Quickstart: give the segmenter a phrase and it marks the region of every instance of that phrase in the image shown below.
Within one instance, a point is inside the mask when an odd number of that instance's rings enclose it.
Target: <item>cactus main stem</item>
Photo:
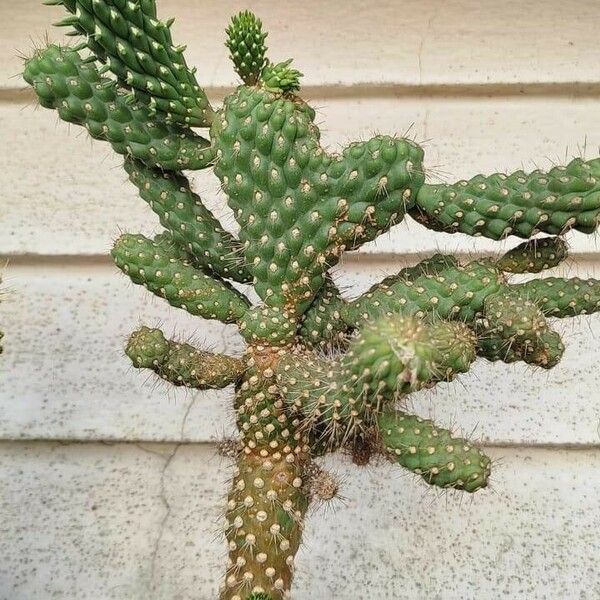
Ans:
[[[310,462],[310,452],[304,436],[299,430],[299,423],[290,419],[284,411],[284,403],[274,376],[282,350],[263,347],[250,349],[246,355],[247,369],[243,379],[237,387],[235,403],[239,430],[242,434],[242,450],[238,456],[226,513],[226,535],[229,548],[229,563],[220,598],[224,600],[247,600],[252,594],[265,593],[273,600],[282,600],[288,596],[293,575],[295,555],[300,545],[304,518],[310,500],[304,475]]]

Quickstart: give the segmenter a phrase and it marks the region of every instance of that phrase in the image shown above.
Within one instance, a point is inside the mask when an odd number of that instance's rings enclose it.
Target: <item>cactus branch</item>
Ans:
[[[158,215],[161,223],[171,234],[172,238],[200,265],[221,277],[233,279],[240,282],[249,282],[251,279],[243,263],[243,252],[240,242],[226,232],[210,210],[206,208],[200,197],[191,190],[188,180],[179,173],[165,172],[155,168],[147,167],[139,161],[127,159],[124,166],[132,183],[138,188],[140,195]]]
[[[177,248],[169,236],[162,234],[152,240],[140,235],[124,234],[116,241],[112,251],[112,255],[117,266],[137,284],[144,285],[149,291],[165,299],[173,306],[184,309],[191,314],[201,316],[207,319],[216,319],[226,323],[234,323],[242,317],[248,308],[250,303],[243,295],[225,282],[195,269]]]
[[[560,237],[548,237],[546,238],[536,238],[526,241],[504,254],[497,263],[499,268],[504,272],[515,273],[537,273],[557,266],[567,258],[568,254],[568,247],[565,241]]]
[[[546,173],[538,170],[528,173],[518,171],[510,175],[496,174],[486,177],[482,175],[450,185],[422,185],[410,214],[420,223],[435,230],[450,233],[460,232],[475,236],[483,236],[497,240],[512,235],[528,239],[540,232],[561,235],[572,229],[586,233],[593,233],[597,228],[600,212],[600,159],[586,161],[575,159],[566,166],[555,167]]]
[[[480,354],[491,360],[502,360],[506,362],[523,361],[527,363],[545,368],[551,368],[559,362],[564,351],[564,347],[558,333],[551,329],[543,313],[535,302],[512,288],[509,292],[504,291],[487,297],[485,301],[484,318],[479,328]]]
[[[471,323],[478,315],[482,314],[484,301],[486,297],[501,290],[507,284],[504,275],[490,260],[477,260],[461,265],[451,259],[446,262],[448,268],[444,268],[443,257],[436,257],[435,268],[430,271],[426,264],[420,263],[416,270],[402,270],[398,275],[387,278],[347,305],[343,317],[348,324],[357,327],[377,314],[390,316],[397,313],[415,316],[421,318],[429,314],[434,314],[443,319],[454,319]],[[424,269],[425,273],[419,274],[418,269]]]
[[[205,94],[198,84],[193,71],[187,67],[181,48],[174,46],[169,25],[156,19],[156,6],[153,1],[134,2],[123,0],[64,0],[53,4],[62,4],[72,15],[58,24],[71,27],[88,37],[88,46],[100,61],[106,64],[122,85],[132,88],[141,100],[146,101],[152,111],[160,112],[167,122],[203,127],[210,124],[213,113]]]
[[[161,330],[149,328],[145,326],[131,334],[125,350],[134,367],[152,370],[163,379],[176,386],[183,386],[202,390],[223,388],[229,385],[237,383],[241,378],[245,369],[244,361],[225,355],[199,350],[188,344],[167,340]]]
[[[175,170],[205,168],[212,160],[208,141],[190,131],[154,118],[147,106],[131,100],[111,79],[102,76],[94,63],[82,58],[79,52],[73,49],[50,45],[26,61],[23,78],[33,87],[41,105],[47,108],[56,109],[61,119],[85,127],[93,139],[108,141],[117,153],[133,157],[149,165]]]
[[[600,310],[600,280],[596,279],[564,278],[553,277],[534,280],[512,286],[523,295],[533,301],[546,316],[562,318],[595,313]]]
[[[396,316],[392,319],[381,319],[365,325],[351,342],[346,353],[334,360],[316,356],[312,353],[285,356],[279,363],[278,377],[287,403],[291,410],[299,413],[320,443],[328,450],[352,443],[358,438],[364,437],[383,407],[403,396],[441,381],[453,379],[456,375],[467,371],[475,358],[476,338],[467,326],[461,323],[439,322],[426,324],[411,317]]]
[[[445,488],[459,489],[472,493],[486,486],[491,470],[490,459],[471,443],[454,435],[448,430],[438,427],[431,421],[401,412],[387,409],[379,418],[378,422],[382,446],[389,459],[419,475],[429,484]]]

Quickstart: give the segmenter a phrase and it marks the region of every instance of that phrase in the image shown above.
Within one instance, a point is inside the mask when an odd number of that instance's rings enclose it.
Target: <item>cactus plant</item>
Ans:
[[[139,234],[122,234],[111,251],[116,265],[137,284],[193,315],[236,325],[248,346],[240,358],[216,354],[165,338],[160,330],[144,326],[131,335],[125,351],[135,367],[152,371],[174,385],[198,389],[233,387],[239,439],[222,444],[236,465],[226,510],[228,559],[221,600],[279,600],[288,596],[309,502],[336,496],[338,484],[314,459],[332,450],[346,451],[358,465],[380,456],[418,475],[430,485],[472,493],[487,486],[492,463],[477,445],[403,409],[407,395],[468,372],[475,360],[522,362],[548,369],[558,363],[565,347],[547,318],[589,314],[600,309],[600,280],[548,278],[511,284],[509,273],[537,273],[561,263],[568,253],[562,236],[572,229],[592,234],[600,216],[600,160],[581,160],[544,172],[482,175],[450,185],[425,183],[424,151],[411,139],[385,135],[350,144],[336,155],[321,147],[314,111],[300,96],[301,74],[289,60],[273,64],[268,57],[261,21],[247,11],[234,16],[226,33],[231,59],[243,83],[213,109],[166,23],[158,20],[154,0],[48,0],[47,4],[62,5],[69,14],[59,24],[83,40],[76,47],[49,45],[26,60],[24,74],[43,107],[55,109],[63,120],[85,127],[94,139],[107,141],[123,158],[129,179],[157,216],[165,231],[152,239]],[[503,256],[462,262],[453,256],[435,255],[384,279],[353,301],[343,297],[330,275],[344,251],[356,250],[409,216],[437,231],[500,239],[516,236],[527,240]],[[224,229],[181,171],[213,168],[240,229],[239,238]],[[239,284],[251,284],[260,300],[252,304]]]

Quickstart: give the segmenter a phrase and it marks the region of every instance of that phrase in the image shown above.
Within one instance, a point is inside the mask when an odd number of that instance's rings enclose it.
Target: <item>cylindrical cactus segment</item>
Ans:
[[[240,379],[245,369],[244,363],[239,359],[225,355],[199,350],[188,344],[167,340],[160,329],[144,327],[132,333],[128,341],[125,351],[135,368],[142,368],[151,369],[163,379],[174,385],[204,390],[209,389],[219,389],[235,383]]]
[[[480,343],[480,354],[491,360],[499,359],[508,362],[519,360],[545,368],[551,368],[559,362],[564,350],[559,334],[551,329],[543,313],[535,302],[513,289],[509,289],[490,296],[485,300],[485,325],[479,333]]]
[[[184,309],[191,314],[201,316],[208,319],[216,319],[226,323],[233,323],[239,321],[250,305],[246,297],[224,281],[195,269],[173,242],[169,236],[161,235],[152,240],[140,235],[124,234],[114,244],[112,255],[116,264],[134,283],[143,285],[151,292],[165,299],[173,306]]]
[[[382,315],[390,317],[397,314],[411,315],[420,318],[430,315],[435,315],[442,319],[450,319],[471,322],[482,313],[485,297],[497,292],[506,284],[503,274],[490,260],[480,260],[461,265],[449,261],[449,266],[444,269],[440,264],[432,272],[410,277],[388,277],[346,306],[344,310],[344,320],[350,325],[359,327],[363,323]]]
[[[211,133],[216,154],[215,173],[221,180],[229,205],[241,227],[240,239],[246,245],[245,256],[249,270],[256,279],[255,290],[267,305],[284,307],[300,314],[306,310],[323,284],[324,273],[331,265],[336,264],[343,249],[354,248],[384,232],[403,217],[406,205],[424,180],[421,166],[422,150],[410,140],[379,136],[367,142],[352,144],[339,156],[328,155],[319,145],[319,133],[313,121],[315,112],[297,98],[255,87],[242,87],[226,99],[224,106],[213,122]]]
[[[281,351],[272,348],[259,351],[250,350],[245,358],[248,367],[237,386],[235,402],[237,421],[243,448],[237,459],[226,515],[226,535],[229,546],[229,566],[220,600],[245,600],[253,593],[268,593],[276,600],[284,600],[289,591],[294,568],[294,558],[300,543],[304,519],[309,502],[309,493],[303,476],[311,456],[306,437],[298,428],[297,422],[288,415],[275,376]]]
[[[241,453],[238,457],[226,514],[226,536],[229,548],[229,564],[220,598],[224,600],[246,600],[267,590],[273,600],[283,600],[288,597],[294,570],[295,556],[300,544],[305,515],[309,504],[309,497],[304,489],[301,465],[296,461],[274,460],[271,453],[266,459],[253,453]]]
[[[467,372],[475,358],[476,338],[468,326],[462,323],[441,321],[427,323],[410,316],[397,315],[393,318],[380,318],[363,326],[357,338],[352,341],[347,352],[341,359],[343,379],[362,396],[379,400],[394,394],[407,394],[440,381],[453,379],[457,374]]]
[[[432,421],[387,408],[378,418],[378,424],[381,437],[381,443],[388,458],[422,477],[429,484],[444,488],[460,489],[471,493],[487,486],[489,476],[491,471],[490,460],[484,453],[467,440],[454,436],[450,431],[436,426]]]
[[[410,139],[383,135],[378,135],[366,141],[352,142],[343,149],[341,155],[332,157],[328,170],[330,177],[334,181],[332,189],[338,202],[339,216],[335,224],[339,242],[344,250],[352,250],[388,231],[394,225],[402,221],[408,208],[413,205],[415,195],[423,184],[425,176],[422,164],[424,156],[423,149]],[[314,177],[323,180],[318,170]]]
[[[536,304],[544,314],[550,317],[557,317],[562,318],[594,313],[600,311],[600,279],[582,279],[575,277],[573,278],[544,278],[510,286],[516,291]]]
[[[92,138],[109,142],[116,152],[137,159],[150,166],[157,166],[167,170],[202,169],[213,161],[208,141],[189,130],[154,119],[147,106],[133,101],[117,86],[115,81],[101,76],[94,63],[82,58],[80,54],[73,49],[51,45],[37,52],[25,62],[24,79],[33,87],[41,105],[47,108],[56,109],[62,120],[85,127]]]
[[[183,56],[184,47],[174,47],[170,29],[172,21],[164,23],[156,19],[156,11],[153,1],[133,2],[125,0],[66,0],[55,4],[63,4],[72,15],[56,25],[72,26],[78,32],[88,36],[90,49],[106,64],[122,84],[134,89],[142,99],[147,99],[151,110],[161,112],[166,121],[201,127],[210,125],[213,113],[203,89],[199,87],[193,70],[189,69]]]
[[[519,344],[531,344],[540,333],[548,329],[548,324],[542,312],[534,302],[515,291],[505,290],[486,297],[484,313],[490,327],[500,335]]]
[[[388,405],[397,397],[433,385],[439,381],[452,379],[459,373],[466,372],[475,359],[476,337],[466,325],[456,322],[423,323],[413,318],[398,315],[392,319],[383,319],[364,325],[357,337],[351,341],[347,352],[339,358],[329,359],[306,353],[289,354],[281,358],[278,370],[278,376],[288,407],[302,415],[317,442],[332,449],[348,443],[364,435],[383,406]]]
[[[326,350],[335,350],[345,347],[347,335],[349,328],[342,318],[343,307],[346,303],[330,276],[326,274],[324,283],[306,312],[302,315],[298,334],[303,344],[308,348]]]
[[[410,214],[424,225],[436,230],[451,233],[459,232],[474,236],[482,236],[494,239],[502,239],[510,235],[529,238],[540,232],[561,235],[571,229],[591,233],[595,231],[600,217],[600,159],[589,160],[575,159],[565,167],[555,167],[546,173],[538,170],[528,173],[518,171],[510,175],[494,174],[488,177],[481,175],[449,185],[442,184],[422,186]]]
[[[537,273],[557,266],[567,258],[568,254],[568,247],[563,238],[556,236],[555,237],[537,238],[524,242],[506,253],[500,259],[496,265],[504,272],[517,273]]]
[[[478,332],[478,342],[477,355],[492,362],[501,361],[506,363],[521,362],[547,369],[554,367],[561,359],[565,349],[560,335],[555,331],[548,329],[538,334],[534,344],[519,344],[488,330],[483,329]]]
[[[252,279],[244,265],[243,249],[239,241],[224,229],[214,215],[203,203],[201,198],[191,190],[188,180],[181,173],[168,172],[146,166],[138,160],[126,159],[124,165],[131,182],[138,188],[140,195],[150,206],[159,217],[161,224],[170,232],[172,237],[198,264],[220,276],[247,283]]]
[[[256,84],[267,62],[266,55],[267,48],[265,44],[267,33],[262,31],[262,22],[251,11],[243,11],[232,17],[230,24],[226,30],[227,36],[226,45],[230,51],[230,57],[237,73],[246,85],[252,85]]]

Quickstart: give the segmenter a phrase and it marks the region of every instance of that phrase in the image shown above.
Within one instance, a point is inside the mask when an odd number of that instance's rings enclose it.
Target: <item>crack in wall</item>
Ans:
[[[198,397],[197,393],[193,393],[192,397],[187,406],[182,419],[180,427],[180,440],[181,442],[185,441],[185,429],[188,417]]]
[[[182,444],[178,442],[166,457],[163,467],[161,471],[159,487],[159,496],[164,508],[164,514],[159,525],[158,532],[153,548],[151,556],[150,573],[150,588],[154,593],[157,589],[156,572],[158,554],[166,528],[166,524],[172,512],[172,507],[167,496],[165,486],[165,476],[168,469]]]

